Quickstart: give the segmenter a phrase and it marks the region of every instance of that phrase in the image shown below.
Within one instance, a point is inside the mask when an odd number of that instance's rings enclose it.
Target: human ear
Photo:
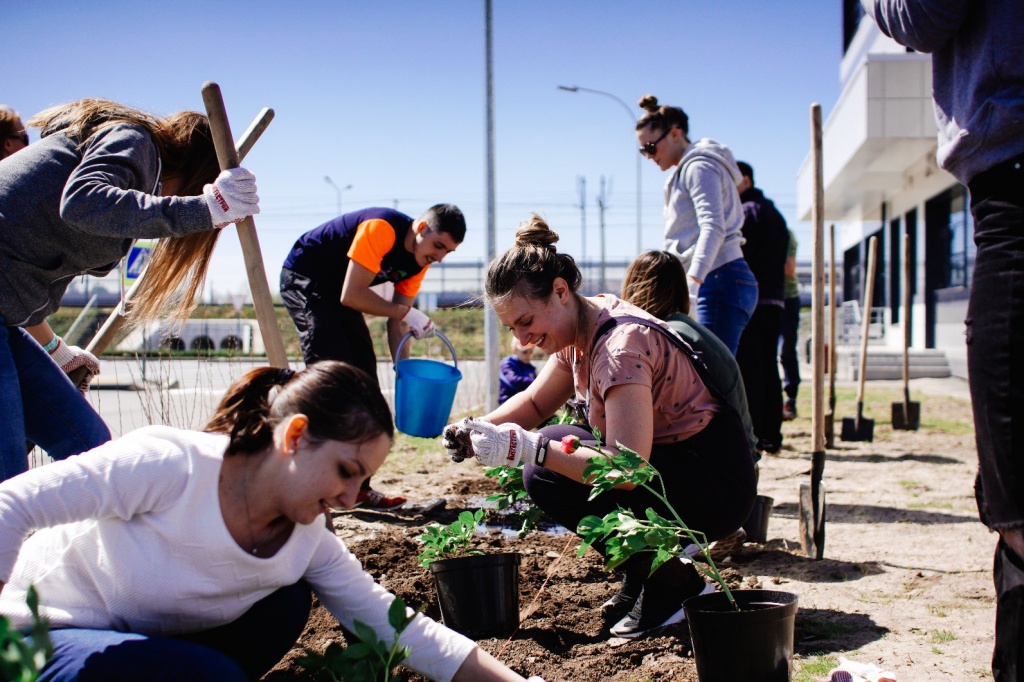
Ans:
[[[295,414],[288,418],[285,426],[284,445],[285,449],[290,455],[294,455],[298,447],[298,443],[308,426],[308,418],[302,414]]]

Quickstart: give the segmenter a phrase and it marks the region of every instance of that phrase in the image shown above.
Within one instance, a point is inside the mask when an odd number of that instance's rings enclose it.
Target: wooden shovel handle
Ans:
[[[254,221],[251,215],[236,224],[237,230],[243,253],[253,301],[270,364],[277,367],[288,368],[288,360],[274,310]],[[207,82],[202,87],[202,93],[221,170],[239,167],[239,155],[231,136],[231,132],[219,85],[213,82]]]
[[[873,236],[869,239],[868,248],[867,281],[865,283],[865,292],[862,316],[862,333],[857,400],[859,404],[863,404],[864,394],[864,387],[867,359],[867,351],[871,313],[871,305],[873,301],[874,285],[876,267],[877,237]]]
[[[812,307],[811,332],[813,353],[812,362],[812,389],[811,393],[812,413],[812,452],[824,451],[825,445],[824,388],[824,237],[824,204],[821,108],[819,103],[813,103],[811,107],[811,139],[814,189],[812,199],[813,247],[812,274]]]

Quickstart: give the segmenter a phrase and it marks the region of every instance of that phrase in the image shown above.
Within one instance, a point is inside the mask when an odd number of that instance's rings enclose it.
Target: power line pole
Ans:
[[[585,176],[577,176],[577,185],[579,193],[579,207],[581,211],[581,249],[580,262],[586,268],[586,181]]]
[[[487,210],[486,243],[488,263],[496,257],[495,157],[494,114],[493,35],[493,19],[492,0],[485,0],[485,66],[486,98],[486,166],[487,187],[486,200]],[[486,373],[487,412],[497,409],[499,383],[495,369],[499,366],[498,345],[498,321],[492,307],[488,306],[485,310],[485,358],[488,369]]]
[[[599,208],[599,215],[600,263],[600,276],[599,281],[600,289],[599,293],[607,293],[606,288],[606,271],[605,230],[605,215],[607,195],[611,192],[611,181],[608,182],[607,194],[606,193],[606,184],[605,177],[601,175],[600,184],[600,192],[597,198],[597,204]]]

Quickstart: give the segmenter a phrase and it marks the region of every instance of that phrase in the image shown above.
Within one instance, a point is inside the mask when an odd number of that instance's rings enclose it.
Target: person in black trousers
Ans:
[[[748,163],[740,161],[738,165],[743,176],[738,186],[744,214],[743,235],[746,240],[742,248],[744,257],[758,282],[758,299],[756,308],[740,339],[737,356],[747,394],[747,401],[759,449],[771,454],[777,453],[781,448],[783,437],[781,432],[782,412],[782,387],[778,364],[778,345],[784,310],[784,274],[789,242],[789,234],[786,222],[775,206],[754,183],[754,171]]]

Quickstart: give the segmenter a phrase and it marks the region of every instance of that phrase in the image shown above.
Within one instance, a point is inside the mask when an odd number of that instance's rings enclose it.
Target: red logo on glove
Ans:
[[[223,211],[227,212],[229,210],[229,206],[216,186],[213,186],[213,194],[218,203],[221,207]]]
[[[514,460],[514,454],[517,449],[517,434],[514,430],[509,432],[510,438],[510,444],[509,451],[506,458],[507,460],[512,461]]]

